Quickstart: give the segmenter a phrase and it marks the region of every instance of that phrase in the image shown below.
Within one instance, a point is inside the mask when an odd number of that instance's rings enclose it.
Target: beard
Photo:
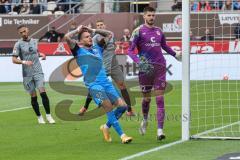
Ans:
[[[150,21],[146,21],[148,25],[154,25],[154,20],[148,20]]]
[[[28,36],[23,36],[23,38],[22,36],[23,40],[28,40]]]

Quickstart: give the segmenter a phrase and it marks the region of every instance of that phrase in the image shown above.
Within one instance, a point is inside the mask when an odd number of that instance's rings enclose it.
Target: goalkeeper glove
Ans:
[[[139,72],[142,72],[148,74],[152,73],[154,69],[154,66],[147,61],[144,57],[142,57],[140,58],[139,67]]]
[[[176,53],[175,57],[178,61],[182,61],[182,54],[178,52],[179,53]]]

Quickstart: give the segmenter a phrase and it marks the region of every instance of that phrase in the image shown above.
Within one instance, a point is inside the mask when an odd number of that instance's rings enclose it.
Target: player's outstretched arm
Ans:
[[[65,33],[64,39],[67,43],[69,45],[70,49],[74,49],[75,45],[76,45],[76,41],[73,39],[71,37],[78,33],[82,30],[82,25],[80,25],[77,29],[67,33],[66,35]]]
[[[164,34],[162,37],[161,45],[162,49],[166,51],[166,52],[174,57],[179,61],[181,61],[181,53],[179,52],[177,53],[174,51],[167,45],[166,40]]]

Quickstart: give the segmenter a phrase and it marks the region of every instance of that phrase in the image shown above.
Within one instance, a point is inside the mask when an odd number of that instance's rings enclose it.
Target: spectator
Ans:
[[[44,38],[48,39],[47,40],[47,42],[60,42],[64,35],[65,34],[60,33],[55,30],[55,27],[52,27],[50,31],[49,29],[49,31],[45,33],[46,34],[42,36],[39,40],[40,41]]]
[[[67,31],[69,32],[74,30],[78,27],[77,26],[76,22],[72,22],[69,30]],[[72,39],[76,40],[77,42],[78,40],[79,39],[77,34],[73,36]]]
[[[39,4],[38,4],[37,0],[33,0],[32,4],[33,3],[32,5],[31,3],[30,12],[32,14],[40,14],[41,13],[41,9]]]
[[[125,42],[126,42],[130,41],[131,35],[129,29],[124,29],[124,34],[122,38],[121,37],[120,41]]]
[[[9,0],[5,0],[5,8],[7,13],[11,12],[11,3],[10,5]]]
[[[49,1],[45,0],[38,0],[38,3],[41,5],[42,11],[46,11],[47,9],[48,4],[46,3]]]
[[[236,40],[239,40],[240,38],[240,19],[239,22],[236,26],[234,30],[234,32]]]
[[[213,41],[214,40],[214,36],[211,34],[209,29],[206,29],[205,31],[205,35],[202,37],[201,38],[202,41]]]
[[[30,8],[29,3],[23,3],[22,8],[21,6],[19,14],[29,14],[30,10]]]
[[[172,8],[172,11],[181,11],[182,9],[182,4],[181,0],[174,0],[174,3],[171,8]]]
[[[6,14],[7,13],[4,3],[5,1],[4,0],[0,0],[0,14]]]
[[[237,1],[233,2],[233,9],[236,10],[240,10],[240,0],[235,0]]]
[[[63,5],[58,5],[54,10],[53,12],[60,11],[64,12],[64,10]]]
[[[80,12],[79,8],[83,6],[83,3],[81,3],[81,0],[60,0],[59,3],[61,3],[62,8],[65,12],[69,10],[70,9],[71,9],[71,13],[78,13]],[[63,4],[66,3],[68,4]],[[72,9],[73,8],[75,9]]]
[[[212,9],[208,1],[201,0],[198,4],[198,11],[211,11]]]
[[[222,10],[233,10],[233,7],[232,0],[226,0],[222,8]]]
[[[211,8],[215,10],[221,10],[223,5],[223,1],[219,0],[213,0],[215,1],[210,1]]]
[[[198,10],[198,8],[199,2],[195,0],[196,1],[192,1],[191,4],[191,10],[197,12]]]
[[[80,1],[82,0],[71,0],[69,1],[73,3],[71,6],[71,8],[74,8],[73,12],[74,10],[74,13],[80,13],[80,7],[83,7],[84,5],[85,4]]]
[[[198,40],[196,36],[194,36],[192,31],[190,31],[190,41],[197,41]]]
[[[119,1],[114,3],[118,3],[119,9],[116,11],[121,12],[130,12],[130,5],[131,7],[130,2],[128,2],[124,0],[116,0],[114,1]]]
[[[19,13],[21,8],[21,0],[11,0],[12,4],[13,12],[15,12]]]

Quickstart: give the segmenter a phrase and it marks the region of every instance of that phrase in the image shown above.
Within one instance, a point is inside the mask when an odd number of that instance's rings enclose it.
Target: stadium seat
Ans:
[[[54,11],[54,10],[57,6],[55,1],[50,1],[49,3],[48,1],[47,10],[50,11]]]
[[[57,15],[64,15],[64,12],[62,11],[55,11],[54,14]]]
[[[50,11],[43,11],[42,14],[45,15],[52,15],[52,12]]]
[[[7,14],[12,15],[18,15],[18,13],[16,12],[10,12]]]

